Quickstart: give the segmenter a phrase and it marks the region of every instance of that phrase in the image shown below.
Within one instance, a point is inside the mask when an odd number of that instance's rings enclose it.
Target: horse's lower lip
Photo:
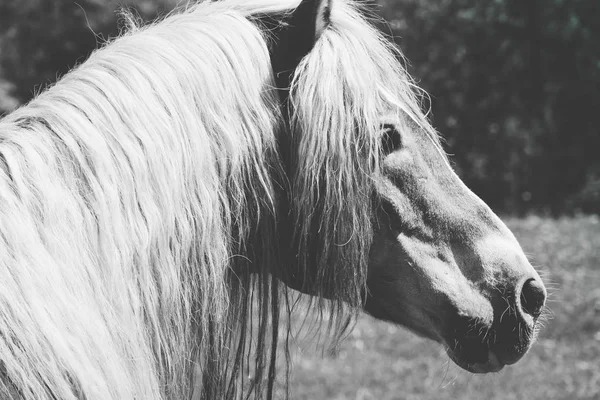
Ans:
[[[481,373],[498,372],[503,368],[505,364],[500,361],[496,354],[489,350],[488,357],[488,362],[481,364],[475,364],[471,365],[471,372],[476,373]]]
[[[488,360],[484,363],[469,363],[457,357],[457,355],[448,350],[449,355],[454,362],[459,366],[464,369],[472,373],[484,373],[497,372],[501,370],[505,365],[498,357],[495,353],[488,349]]]

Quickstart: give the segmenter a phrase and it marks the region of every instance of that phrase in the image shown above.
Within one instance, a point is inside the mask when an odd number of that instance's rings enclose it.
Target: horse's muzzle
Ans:
[[[538,278],[527,278],[522,280],[513,290],[497,291],[504,294],[492,300],[494,311],[494,318],[491,325],[473,316],[456,316],[450,324],[451,328],[444,339],[448,348],[447,352],[450,358],[458,365],[469,372],[478,373],[495,372],[501,370],[504,366],[513,364],[520,360],[528,351],[535,338],[537,320],[541,314],[546,300],[546,289]]]

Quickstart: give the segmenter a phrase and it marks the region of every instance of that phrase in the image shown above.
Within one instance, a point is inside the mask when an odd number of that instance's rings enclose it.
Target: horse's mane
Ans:
[[[381,151],[381,126],[385,123],[396,123],[400,127],[411,121],[437,141],[437,135],[422,112],[410,78],[399,61],[401,53],[363,18],[361,11],[348,2],[341,2],[331,12],[331,24],[297,68],[291,90],[292,119],[295,152],[292,196],[300,243],[298,254],[302,258],[318,249],[318,255],[311,260],[305,258],[301,261],[317,264],[317,280],[309,285],[318,288],[317,293],[335,298],[336,302],[330,303],[332,312],[341,316],[345,307],[349,306],[355,311],[361,311],[364,298],[374,203],[371,179],[378,170]]]
[[[280,311],[291,312],[286,292],[272,275],[283,267],[277,244],[276,221],[278,195],[291,198],[290,214],[297,227],[292,246],[302,270],[318,269],[310,284],[316,293],[332,298],[330,302],[316,301],[317,309],[332,311],[331,326],[344,330],[346,318],[360,311],[366,288],[366,271],[372,225],[371,175],[378,169],[380,112],[387,109],[398,123],[411,119],[433,135],[413,93],[412,84],[397,58],[399,54],[346,0],[336,0],[328,28],[294,74],[289,100],[292,135],[291,171],[282,169],[276,137],[286,133],[269,58],[270,33],[257,21],[260,14],[290,12],[299,1],[231,1],[201,3],[145,27],[134,27],[97,52],[48,90],[0,122],[0,357],[3,375],[0,395],[30,399],[119,398],[167,399],[235,397],[244,390],[272,397]],[[255,376],[247,382],[236,379],[250,372]]]

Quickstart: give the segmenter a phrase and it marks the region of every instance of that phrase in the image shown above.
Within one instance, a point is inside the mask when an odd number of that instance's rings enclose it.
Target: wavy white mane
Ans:
[[[315,258],[302,260],[307,263],[317,263],[318,279],[312,283],[320,294],[333,291],[341,302],[336,303],[333,310],[348,305],[360,311],[366,282],[366,270],[370,244],[373,203],[371,178],[379,167],[382,123],[394,123],[400,126],[410,123],[417,125],[437,142],[437,135],[422,112],[413,89],[412,81],[399,61],[401,53],[364,19],[357,8],[348,2],[341,2],[331,13],[331,24],[297,68],[291,90],[292,124],[295,143],[292,147],[295,151],[293,183],[293,209],[296,214],[301,258],[311,253],[310,249],[318,248],[320,254]]]
[[[276,228],[277,196],[290,196],[301,268],[317,268],[315,294],[333,293],[332,311],[340,320],[360,309],[365,283],[371,224],[370,174],[377,168],[381,111],[401,109],[404,114],[391,116],[401,122],[408,117],[433,134],[418,105],[396,52],[346,0],[336,0],[330,25],[295,73],[290,96],[291,124],[283,122],[269,56],[270,33],[256,20],[261,14],[291,12],[299,1],[228,1],[201,3],[146,27],[135,28],[105,46],[37,98],[0,121],[0,347],[2,397],[32,399],[169,399],[238,397],[243,391],[238,379],[250,369],[256,373],[249,383],[256,396],[272,397],[281,293],[272,274],[285,266],[278,262]],[[282,171],[277,139],[292,125],[292,170]],[[292,182],[288,194],[280,175]]]

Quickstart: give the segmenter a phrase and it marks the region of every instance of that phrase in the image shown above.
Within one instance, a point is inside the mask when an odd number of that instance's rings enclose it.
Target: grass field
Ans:
[[[469,374],[450,362],[440,345],[416,337],[401,328],[363,316],[350,336],[343,344],[336,356],[324,356],[314,351],[296,351],[290,386],[291,399],[405,399],[409,400],[424,399],[499,399],[548,399],[600,399],[600,218],[592,217],[562,218],[557,220],[530,217],[522,220],[508,218],[507,223],[514,232],[532,262],[542,273],[551,293],[549,305],[554,316],[547,323],[533,349],[517,364],[498,373],[483,376]]]

